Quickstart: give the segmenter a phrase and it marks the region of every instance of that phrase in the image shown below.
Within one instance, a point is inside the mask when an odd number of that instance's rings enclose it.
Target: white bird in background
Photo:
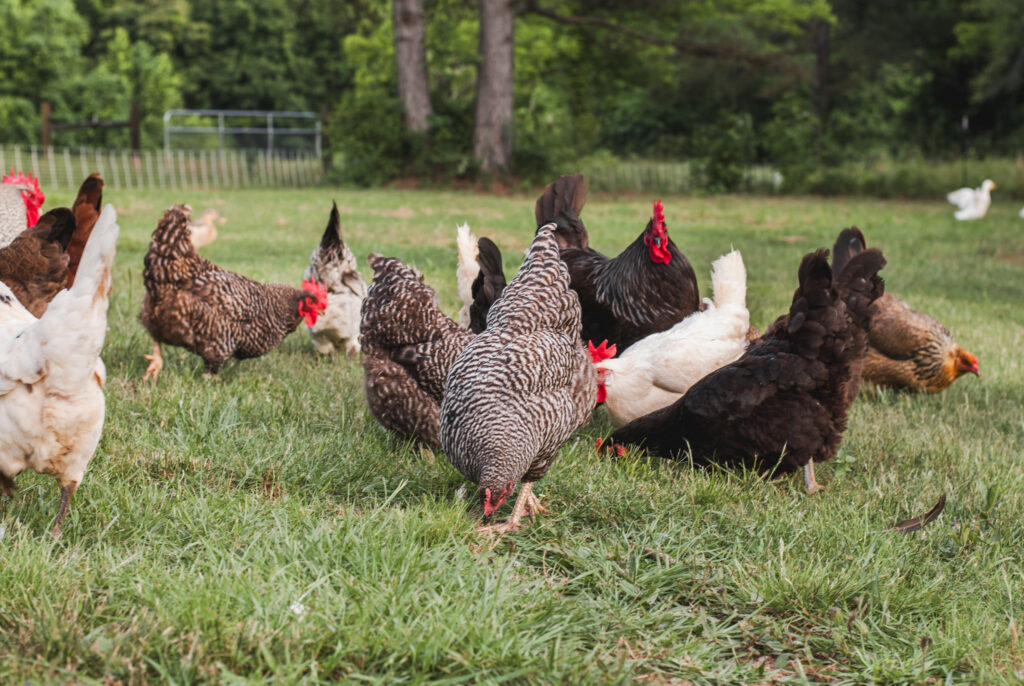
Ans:
[[[947,195],[947,200],[959,208],[954,215],[957,220],[970,220],[983,218],[986,214],[991,203],[990,191],[996,188],[996,184],[991,179],[985,179],[979,189],[973,189],[969,187],[965,187],[952,192]]]
[[[1023,207],[1020,211],[1019,216],[1022,218],[1024,218],[1024,209]]]

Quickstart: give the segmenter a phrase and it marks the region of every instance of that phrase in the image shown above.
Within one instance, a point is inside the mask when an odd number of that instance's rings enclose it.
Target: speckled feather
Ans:
[[[307,328],[314,345],[319,352],[326,354],[342,349],[350,356],[360,353],[359,332],[362,302],[366,294],[366,285],[359,274],[355,256],[341,238],[340,221],[337,205],[333,204],[329,221],[320,243],[311,255],[311,262],[304,275],[305,280],[313,279],[323,284],[328,291],[328,304],[313,326]]]
[[[0,184],[0,247],[7,246],[27,228],[26,207],[19,185],[5,184]]]
[[[405,439],[414,439],[433,448],[439,448],[439,413],[447,374],[457,356],[474,337],[443,313],[435,291],[424,282],[420,274],[397,259],[371,254],[368,261],[375,273],[362,305],[360,331],[365,377],[365,394],[372,415],[386,428]]]
[[[143,279],[146,290],[139,318],[156,342],[184,347],[202,358],[210,372],[216,373],[229,358],[246,359],[260,356],[275,348],[302,321],[298,309],[300,301],[315,297],[301,289],[279,284],[263,284],[221,268],[198,255],[191,241],[188,225],[191,209],[184,205],[177,205],[166,211],[153,235],[144,263]]]
[[[885,289],[877,271],[886,263],[877,249],[856,256],[833,284],[825,250],[805,256],[800,269],[800,287],[796,290],[788,318],[777,320],[768,333],[739,360],[708,375],[671,406],[632,421],[611,435],[607,444],[643,445],[654,455],[686,457],[688,447],[696,464],[745,465],[754,469],[784,472],[799,468],[812,459],[817,463],[834,458],[846,426],[849,401],[847,386],[857,361],[864,356],[872,303]]]
[[[441,411],[441,444],[451,463],[482,490],[505,491],[509,482],[536,481],[546,473],[558,451],[576,429],[589,419],[596,399],[596,371],[580,337],[580,304],[574,291],[570,289],[568,272],[560,257],[551,226],[540,229],[519,272],[488,313],[488,328],[474,339],[459,356],[448,375]]]

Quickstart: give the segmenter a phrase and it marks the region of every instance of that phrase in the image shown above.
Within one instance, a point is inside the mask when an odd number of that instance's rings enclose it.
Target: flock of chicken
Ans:
[[[199,255],[196,248],[217,236],[213,214],[193,223],[188,205],[168,208],[157,225],[144,261],[145,294],[139,318],[155,343],[144,378],[157,379],[163,366],[161,345],[181,346],[202,358],[211,375],[228,360],[262,356],[304,322],[317,351],[360,355],[365,372],[365,396],[372,416],[398,436],[443,451],[454,467],[477,486],[487,532],[516,530],[525,516],[545,511],[531,487],[553,463],[561,447],[603,402],[618,429],[596,445],[601,452],[624,457],[632,448],[698,465],[742,466],[775,475],[800,470],[809,494],[819,490],[813,465],[835,457],[861,382],[939,392],[965,373],[979,374],[978,358],[955,344],[947,328],[886,292],[878,273],[886,261],[856,227],[841,231],[831,257],[822,249],[803,257],[791,308],[760,333],[750,325],[743,258],[735,249],[712,264],[713,298],[700,299],[694,269],[669,236],[660,200],[638,238],[614,259],[593,250],[581,217],[588,188],[581,175],[562,176],[546,188],[535,206],[536,233],[517,276],[506,283],[499,247],[486,236],[477,240],[466,225],[458,228],[458,288],[464,305],[457,322],[442,313],[437,295],[416,270],[393,258],[369,254],[374,279],[367,288],[341,235],[336,205],[299,288],[257,282],[219,267]],[[38,213],[44,199],[35,180],[11,173],[0,185],[0,486],[10,495],[15,477],[27,468],[56,477],[62,493],[54,533],[59,534],[70,500],[98,444],[104,418],[102,349],[118,225],[113,206],[101,207],[103,183],[97,173],[86,179],[72,207]],[[518,483],[522,486],[507,522],[489,524]]]

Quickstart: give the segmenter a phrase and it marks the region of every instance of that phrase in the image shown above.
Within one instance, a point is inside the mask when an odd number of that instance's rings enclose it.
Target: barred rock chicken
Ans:
[[[20,172],[16,174],[12,169],[10,173],[0,178],[0,247],[6,246],[25,230],[36,225],[39,218],[39,209],[45,201],[45,196],[39,186],[38,179],[30,175],[26,176]]]
[[[713,371],[738,359],[745,351],[748,343],[749,315],[745,302],[746,288],[746,274],[742,258],[736,250],[714,261],[711,277],[715,300],[706,302],[706,309],[693,313],[666,331],[655,333],[643,338],[617,357],[597,363],[599,400],[604,389],[605,406],[615,425],[620,426],[636,418],[672,404],[696,382]]]
[[[99,173],[93,172],[81,185],[72,207],[76,225],[75,231],[68,249],[69,259],[67,284],[69,288],[73,285],[78,266],[82,253],[99,215],[102,199],[102,195],[104,183]]]
[[[362,304],[361,338],[365,376],[365,394],[371,414],[385,427],[403,439],[413,439],[432,448],[440,448],[439,413],[447,374],[457,356],[473,338],[473,334],[459,326],[442,312],[435,291],[424,282],[420,274],[397,259],[371,254],[367,260],[375,273]]]
[[[583,340],[606,341],[616,345],[620,353],[645,336],[667,329],[699,308],[700,302],[695,274],[690,264],[668,236],[661,201],[655,202],[653,217],[642,234],[616,258],[608,258],[589,247],[589,235],[579,216],[585,202],[587,187],[581,175],[562,176],[546,188],[536,204],[535,214],[538,223],[554,221],[562,259],[568,267],[573,289],[577,292],[582,309]]]
[[[119,231],[113,206],[104,208],[80,263],[79,277],[72,288],[59,293],[39,320],[18,304],[8,287],[0,284],[0,488],[10,496],[14,487],[13,478],[27,469],[56,477],[60,490],[60,505],[52,533],[59,536],[72,496],[97,448],[104,422],[105,408],[104,392],[105,368],[100,356],[106,331],[108,302],[111,285],[111,270]]]
[[[8,245],[0,249],[0,280],[7,285],[18,300],[34,317],[39,318],[59,291],[65,288],[67,283],[69,258],[66,251],[76,227],[74,216],[68,208],[57,208],[46,213],[39,220],[36,226],[23,232]]]
[[[876,385],[934,393],[944,390],[963,374],[981,375],[977,356],[955,343],[949,330],[941,323],[929,315],[913,310],[897,296],[887,292],[872,305],[872,317],[868,337],[868,347],[863,366],[863,378]],[[835,248],[834,269],[840,270],[853,256],[865,250],[866,242],[863,233],[855,226],[841,232]]]
[[[652,454],[665,457],[678,456],[689,449],[696,464],[744,465],[761,471],[783,473],[802,468],[808,494],[820,490],[814,476],[814,464],[834,458],[846,427],[850,402],[846,388],[856,363],[865,353],[873,303],[884,293],[884,285],[877,273],[886,262],[879,250],[867,250],[852,258],[834,282],[824,249],[803,258],[787,326],[776,327],[738,360],[704,377],[674,404],[630,422],[599,444],[602,450],[623,452],[624,445],[642,445]]]
[[[355,256],[342,240],[339,213],[335,202],[319,246],[312,252],[310,266],[305,270],[304,279],[316,281],[323,284],[328,294],[327,306],[314,325],[307,327],[312,342],[317,351],[325,355],[343,349],[350,358],[360,352],[359,333],[361,304],[366,293],[366,285],[358,272]]]
[[[492,240],[486,237],[478,239],[470,233],[468,225],[464,224],[458,227],[458,240],[459,262],[457,277],[458,288],[463,305],[459,313],[459,324],[478,334],[486,328],[486,318],[491,305],[498,299],[507,284],[503,269],[501,251]]]
[[[578,427],[589,419],[596,400],[596,372],[580,337],[580,306],[564,263],[559,258],[553,223],[541,227],[518,274],[488,313],[488,326],[458,356],[447,377],[441,409],[441,446],[450,461],[466,478],[477,484],[486,523],[511,493],[516,482],[523,482],[509,521],[492,529],[499,531],[516,531],[524,514],[544,511],[532,490],[533,483],[545,475],[561,447]]]
[[[150,362],[143,380],[151,376],[156,380],[163,365],[161,343],[185,348],[203,358],[209,372],[215,375],[229,358],[246,359],[260,356],[272,350],[305,319],[308,324],[315,324],[318,315],[327,306],[326,290],[319,284],[304,281],[302,289],[280,284],[263,284],[223,269],[199,256],[191,242],[188,226],[191,209],[186,205],[176,205],[166,211],[153,234],[149,249],[144,259],[143,279],[146,290],[140,313],[140,320],[154,340],[153,354],[145,356]]]

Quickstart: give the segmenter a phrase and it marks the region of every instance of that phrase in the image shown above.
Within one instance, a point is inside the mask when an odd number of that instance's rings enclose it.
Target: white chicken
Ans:
[[[478,262],[478,240],[472,233],[468,224],[465,223],[457,226],[457,246],[458,254],[457,283],[459,295],[463,305],[459,311],[458,320],[459,325],[468,329],[470,325],[470,315],[469,311],[473,301],[472,285],[480,270]]]
[[[28,469],[56,477],[60,490],[60,505],[52,533],[58,537],[71,498],[97,448],[105,418],[105,368],[100,355],[105,338],[112,266],[119,229],[112,205],[105,206],[87,242],[73,288],[59,292],[40,319],[33,317],[16,299],[6,285],[0,284],[0,488],[11,496],[14,486],[13,478]]]
[[[947,201],[959,208],[954,215],[958,221],[981,219],[986,215],[991,203],[990,191],[996,189],[996,185],[991,179],[985,179],[980,187],[976,189],[965,187],[947,194]]]
[[[703,299],[707,309],[693,313],[668,330],[652,334],[633,344],[618,357],[598,361],[598,397],[605,397],[605,405],[612,420],[618,426],[674,403],[696,382],[713,371],[738,359],[748,346],[749,314],[745,304],[746,286],[746,272],[740,252],[735,250],[713,262],[711,277],[715,300]]]
[[[326,309],[321,312],[313,326],[306,326],[314,346],[320,354],[328,354],[342,348],[350,358],[360,352],[359,334],[362,302],[366,294],[366,285],[358,272],[355,256],[342,240],[339,213],[334,202],[327,226],[320,243],[311,255],[311,262],[304,275],[304,280],[315,280],[324,285],[328,293]]]

